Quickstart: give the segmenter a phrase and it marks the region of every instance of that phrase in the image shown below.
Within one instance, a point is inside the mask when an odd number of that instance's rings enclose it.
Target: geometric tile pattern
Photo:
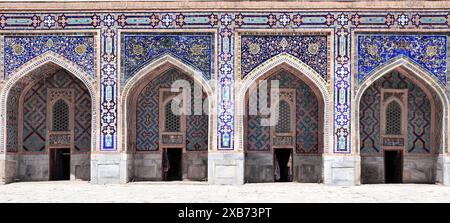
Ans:
[[[137,101],[136,116],[136,151],[155,151],[159,150],[159,106],[159,88],[170,88],[175,80],[185,80],[189,82],[192,89],[193,89],[194,80],[190,77],[176,69],[172,69],[159,75],[151,80],[139,93]],[[186,136],[186,150],[208,150],[208,115],[203,115],[188,115],[186,121],[187,121]],[[193,106],[194,101],[193,91],[192,91],[191,100],[192,105]]]
[[[170,132],[180,132],[181,130],[181,119],[179,115],[175,115],[180,113],[181,111],[178,106],[172,108],[172,103],[177,103],[173,99],[171,100],[165,104],[164,111],[165,120],[163,124],[164,126],[165,131]]]
[[[23,151],[35,152],[44,151],[45,149],[45,143],[47,131],[46,117],[47,109],[46,105],[47,105],[46,99],[47,93],[46,88],[43,81],[36,84],[25,93],[23,109]]]
[[[432,151],[431,124],[431,104],[423,90],[406,77],[395,71],[385,75],[373,83],[364,93],[361,99],[360,106],[360,135],[361,145],[360,149],[361,153],[376,153],[381,152],[380,123],[380,106],[381,102],[380,93],[381,88],[390,89],[408,89],[408,93],[407,140],[406,150],[410,153],[428,153]]]
[[[159,88],[162,87],[161,84],[164,84],[165,80],[169,80],[171,77],[170,73],[165,75],[161,75],[151,80],[142,90],[139,94],[136,105],[136,151],[155,151],[159,150]]]
[[[279,88],[287,88],[296,89],[296,152],[304,154],[313,154],[319,152],[319,106],[317,98],[311,88],[300,79],[286,71],[282,70],[277,73],[267,78],[267,85],[269,90],[271,80],[279,80]],[[260,126],[260,118],[268,118],[261,115],[248,115],[247,132],[247,149],[250,151],[270,151],[270,126]],[[268,99],[268,104],[269,106],[270,99]],[[255,103],[255,100],[250,100],[254,103]]]
[[[78,151],[82,151],[86,152],[91,151],[91,143],[92,111],[92,103],[90,94],[88,90],[84,85],[84,84],[77,79],[72,77],[71,84],[69,85],[71,89],[74,89],[75,93],[75,103],[74,126],[74,133],[75,149]]]
[[[16,84],[13,88],[11,88],[7,102],[9,106],[7,106],[7,124],[6,129],[7,127],[6,150],[8,152],[17,152],[18,150],[18,123],[19,119],[18,115],[19,103],[19,98],[22,91],[24,87],[20,84]]]
[[[431,139],[436,143],[436,149],[441,148],[442,142],[442,138],[441,134],[443,125],[441,124],[443,119],[443,116],[440,114],[443,114],[442,104],[438,102],[440,102],[440,100],[437,100],[435,101],[439,103],[435,103],[435,122],[436,124],[435,128],[435,132],[439,134],[435,134],[435,139]],[[437,99],[438,97],[435,93],[434,91],[431,92],[432,98],[433,98]],[[445,148],[445,152],[449,151],[447,150],[449,149]],[[439,153],[442,153],[441,149],[440,151],[439,149]]]
[[[259,123],[261,123],[261,119],[267,119],[268,117],[269,116],[255,115],[250,115],[246,117],[248,117],[247,124],[247,150],[252,151],[270,151],[270,126],[263,126]]]
[[[149,82],[143,89],[139,94],[137,103],[136,114],[136,151],[157,151],[159,148],[159,95],[159,90],[160,77],[156,77],[156,78]],[[170,75],[166,75],[165,74],[166,78]]]
[[[165,54],[169,54],[192,66],[201,71],[206,80],[211,79],[211,76],[214,72],[214,37],[212,33],[207,34],[197,33],[178,33],[164,34],[152,33],[138,34],[128,33],[122,35],[122,51],[123,49],[121,65],[124,81],[130,78],[144,66],[148,64],[153,60],[160,58]]]
[[[117,34],[118,30],[111,27],[115,21],[112,15],[108,14],[103,17],[104,21],[105,27],[101,29],[100,40],[101,40],[100,49],[100,90],[101,100],[100,115],[101,119],[100,124],[100,150],[107,151],[114,151],[118,149],[117,136],[117,106],[118,98],[117,85],[118,73],[117,69],[118,65],[118,39]],[[101,22],[99,14],[92,17],[93,21],[93,24],[96,25]]]
[[[221,13],[208,15],[212,20],[211,26],[217,27],[218,35],[218,40],[217,44],[218,48],[218,59],[217,57],[218,64],[217,85],[216,90],[218,92],[218,109],[217,113],[218,119],[217,134],[218,150],[234,150],[234,119],[235,121],[234,112],[234,97],[233,90],[234,92],[235,72],[234,68],[235,64],[234,59],[235,54],[234,50],[235,38],[234,27],[233,22],[235,17],[235,13],[229,13],[225,12]],[[212,22],[217,21],[217,24]]]
[[[408,91],[410,92],[408,95],[408,108],[407,147],[407,151],[411,153],[429,153],[432,151],[431,124],[431,120],[432,116],[431,111],[431,104],[426,94],[418,86],[413,84],[410,81],[408,84]]]
[[[238,29],[267,30],[326,29],[331,30],[334,53],[330,59],[333,64],[331,78],[333,78],[334,108],[333,117],[334,153],[351,153],[351,112],[352,78],[359,80],[351,71],[353,63],[352,52],[353,32],[370,29],[374,32],[383,31],[391,32],[425,30],[429,29],[447,31],[450,24],[449,13],[444,10],[380,10],[370,11],[331,10],[327,11],[315,10],[303,10],[249,11],[226,9],[219,11],[199,11],[189,10],[163,11],[159,10],[142,12],[138,11],[108,12],[104,11],[68,12],[0,12],[0,30],[48,30],[55,31],[85,29],[100,30],[100,85],[101,105],[100,112],[101,150],[117,150],[117,134],[118,66],[118,33],[120,29],[142,29],[166,32],[193,29],[203,31],[214,29],[217,33],[217,84],[216,88],[218,93],[217,112],[218,125],[217,129],[218,149],[234,149],[233,136],[235,132],[234,113],[235,60],[235,38]]]
[[[398,102],[394,101],[392,101],[387,105],[386,110],[386,125],[385,134],[392,135],[401,135],[401,128],[402,124],[401,119],[402,121],[401,111],[401,106]]]
[[[380,105],[381,107],[380,98],[380,90],[373,84],[368,87],[361,98],[360,103],[360,115],[359,119],[360,129],[360,141],[361,139],[360,148],[360,153],[368,153],[379,152],[381,151],[380,124]]]
[[[291,114],[290,107],[289,103],[284,100],[281,100],[279,103],[279,118],[277,123],[275,127],[275,131],[278,133],[289,133],[291,130]]]
[[[358,79],[360,82],[376,68],[399,56],[403,56],[407,57],[427,70],[442,84],[446,85],[447,77],[447,36],[443,35],[398,35],[400,34],[392,35],[368,34],[362,35],[363,34],[357,36],[358,46],[358,54],[357,58],[358,64]]]
[[[325,35],[275,35],[263,35],[259,36],[253,35],[241,35],[241,62],[240,64],[242,72],[242,78],[245,78],[254,68],[280,53],[288,53],[300,60],[309,66],[327,81],[328,64],[327,41],[327,36]]]
[[[91,149],[91,104],[90,93],[81,81],[63,69],[60,69],[52,74],[40,80],[25,93],[23,116],[23,148],[25,151],[34,152],[45,151],[45,143],[47,128],[46,120],[47,114],[47,92],[48,88],[58,88],[73,89],[75,97],[74,106],[75,104],[74,125],[74,152],[89,152]]]
[[[78,65],[80,68],[93,77],[94,73],[94,63],[95,59],[94,52],[94,36],[74,36],[66,35],[62,36],[50,35],[43,35],[35,36],[25,35],[23,36],[5,36],[4,41],[5,59],[4,78],[6,79],[15,72],[15,70],[25,63],[40,55],[44,54],[45,52],[50,51],[63,56],[70,61]]]
[[[318,100],[311,88],[304,82],[297,77],[284,71],[267,79],[270,80],[279,80],[279,84],[280,88],[296,88],[296,153],[319,153],[319,107]]]
[[[52,131],[69,131],[69,106],[63,99],[59,99],[58,101],[54,103],[52,113],[52,128],[51,126]]]
[[[191,115],[187,117],[186,141],[186,149],[189,151],[207,151],[208,149],[208,119],[209,119],[208,115],[204,114],[202,115]]]
[[[193,114],[187,116],[186,137],[186,149],[189,151],[208,151],[208,144],[209,140],[208,136],[209,128],[209,108],[205,108],[201,115],[195,114],[193,111]],[[194,102],[193,98],[203,98],[202,102],[204,103],[208,100],[212,100],[211,98],[207,99],[207,95],[204,91],[198,92],[194,90],[191,95],[191,113],[194,109]]]

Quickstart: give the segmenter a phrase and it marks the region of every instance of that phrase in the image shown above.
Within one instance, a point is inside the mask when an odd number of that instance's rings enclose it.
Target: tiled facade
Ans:
[[[315,152],[317,156],[308,161],[298,156],[299,162],[311,162],[321,171],[313,171],[312,175],[319,174],[322,183],[352,185],[361,183],[361,173],[367,165],[361,165],[363,150],[377,150],[374,142],[369,146],[365,127],[360,126],[360,117],[367,118],[366,93],[373,91],[371,84],[395,70],[400,70],[423,85],[436,101],[435,106],[424,106],[418,101],[408,102],[410,108],[420,107],[427,116],[411,118],[418,126],[422,120],[442,123],[430,133],[421,134],[420,130],[410,132],[409,137],[425,138],[434,144],[433,176],[436,182],[450,184],[450,158],[448,154],[448,53],[448,33],[450,29],[450,3],[441,1],[419,1],[412,6],[406,2],[387,1],[373,3],[369,9],[361,2],[254,2],[197,2],[193,1],[167,2],[130,2],[124,2],[14,3],[0,3],[0,71],[3,77],[0,81],[0,132],[0,175],[5,182],[12,182],[19,172],[21,155],[20,140],[10,136],[18,133],[20,117],[14,115],[15,103],[28,82],[38,80],[49,64],[55,64],[77,78],[90,94],[91,104],[90,180],[95,183],[126,182],[139,175],[136,166],[144,168],[160,164],[148,164],[155,153],[134,153],[132,148],[151,148],[143,144],[133,145],[129,110],[138,85],[174,68],[201,85],[209,99],[209,118],[201,117],[190,122],[208,126],[193,134],[208,141],[195,142],[203,149],[207,145],[207,173],[209,183],[226,184],[242,184],[245,180],[247,131],[254,135],[255,145],[266,144],[260,139],[265,133],[248,131],[241,113],[245,113],[246,93],[255,81],[269,74],[283,69],[302,77],[301,83],[313,88],[317,100],[309,112],[324,111],[313,115],[318,118],[306,124],[301,122],[308,114],[297,115],[298,133],[306,134],[312,145],[296,149],[302,153]],[[193,166],[204,169],[195,159],[189,159]],[[426,145],[412,151],[430,150]],[[136,144],[147,139],[137,137]],[[318,133],[308,132],[316,128]],[[372,137],[378,133],[368,133]]]

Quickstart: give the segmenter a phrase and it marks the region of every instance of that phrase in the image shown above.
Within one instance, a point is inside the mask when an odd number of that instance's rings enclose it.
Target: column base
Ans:
[[[208,184],[233,185],[242,185],[244,182],[244,154],[241,152],[208,152]]]
[[[0,154],[0,184],[4,184],[6,183],[6,179],[5,175],[6,175],[5,173],[6,169],[5,154]]]
[[[437,157],[437,162],[436,181],[438,183],[440,183],[444,185],[450,185],[450,156],[445,155],[441,155]]]
[[[360,156],[356,155],[347,155],[349,156],[323,154],[323,162],[324,170],[323,174],[324,178],[324,182],[325,184],[341,186],[349,186],[360,185],[360,171],[361,165]]]
[[[96,184],[108,184],[127,183],[127,153],[92,153],[91,156],[91,183]]]
[[[0,168],[1,172],[0,175],[1,183],[6,184],[15,182],[18,180],[19,170],[19,163],[18,154],[16,153],[5,153],[7,154],[2,154],[0,160]]]

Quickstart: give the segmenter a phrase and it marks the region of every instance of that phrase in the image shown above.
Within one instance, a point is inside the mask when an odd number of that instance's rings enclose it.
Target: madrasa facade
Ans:
[[[241,1],[175,0],[171,1],[70,1],[0,2],[0,179],[3,184],[23,181],[82,180],[97,184],[122,183],[137,181],[203,181],[213,184],[235,184],[288,181],[303,183],[321,183],[333,185],[353,185],[377,183],[433,183],[450,185],[448,64],[449,60],[450,1]]]

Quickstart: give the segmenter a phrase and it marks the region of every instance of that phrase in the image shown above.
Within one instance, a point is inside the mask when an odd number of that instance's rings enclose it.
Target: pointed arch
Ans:
[[[180,69],[186,74],[194,79],[194,81],[200,84],[207,95],[209,104],[208,109],[210,113],[208,116],[209,129],[208,130],[208,144],[209,150],[216,148],[216,141],[213,136],[216,128],[215,101],[215,94],[213,89],[209,83],[204,78],[202,72],[189,65],[188,65],[169,54],[166,54],[158,59],[153,61],[146,65],[131,78],[128,79],[121,92],[120,102],[121,112],[122,116],[119,129],[122,140],[120,151],[131,152],[127,147],[128,143],[128,122],[127,124],[129,106],[128,102],[133,94],[134,89],[145,79],[152,79],[174,67]]]
[[[353,140],[354,138],[353,146],[354,144],[359,154],[360,152],[360,128],[359,124],[360,110],[360,102],[363,95],[368,88],[376,81],[385,75],[395,70],[403,70],[405,75],[412,80],[419,80],[424,82],[418,83],[415,81],[419,86],[426,87],[433,91],[438,97],[443,109],[442,116],[443,123],[442,124],[442,130],[441,134],[442,142],[440,152],[445,153],[445,148],[447,147],[448,139],[447,133],[449,124],[448,121],[448,99],[445,87],[441,85],[433,75],[425,69],[421,67],[407,57],[403,56],[399,56],[389,62],[382,65],[376,69],[361,83],[357,87],[355,91],[354,104],[353,102],[354,112],[353,126],[355,126],[355,131],[353,131]]]
[[[242,149],[244,148],[244,117],[246,109],[245,97],[247,92],[250,88],[257,80],[271,72],[283,67],[295,71],[294,75],[309,82],[313,85],[311,89],[316,89],[320,97],[321,97],[324,108],[323,114],[318,114],[323,116],[323,152],[327,153],[332,151],[330,140],[332,135],[332,130],[329,123],[333,123],[331,115],[332,107],[332,98],[326,82],[317,72],[297,58],[287,53],[281,53],[265,62],[261,64],[253,70],[240,82],[236,84],[236,94],[237,98],[236,103],[236,110],[235,114],[236,122],[235,126],[237,130],[236,132],[235,139],[237,144],[237,148]]]
[[[137,82],[141,81],[140,80],[156,70],[163,70],[165,65],[166,66],[169,64],[182,70],[191,76],[195,80],[202,85],[205,91],[209,94],[213,92],[211,87],[204,78],[202,72],[191,66],[186,64],[180,60],[170,54],[166,54],[158,59],[153,61],[146,65],[128,80],[127,81],[123,88],[122,94],[121,101],[129,95],[131,88],[133,88]]]
[[[96,133],[97,129],[96,127],[97,123],[97,98],[95,85],[96,81],[89,74],[84,71],[77,65],[73,63],[64,57],[51,51],[47,51],[46,53],[36,57],[19,67],[6,81],[0,93],[0,145],[3,151],[6,151],[6,122],[7,102],[10,91],[16,83],[30,75],[35,70],[47,64],[52,63],[64,69],[81,81],[88,90],[92,101],[91,110],[92,108],[91,137],[91,150],[95,150],[97,147]]]

